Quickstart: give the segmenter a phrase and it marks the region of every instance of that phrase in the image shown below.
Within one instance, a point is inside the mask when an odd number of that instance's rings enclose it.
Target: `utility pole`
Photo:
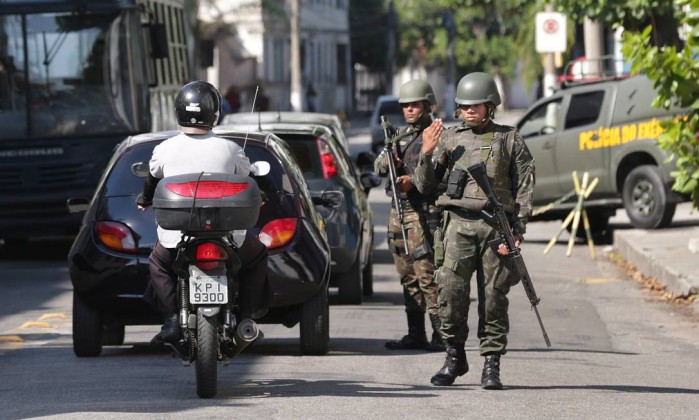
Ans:
[[[605,63],[601,62],[601,58],[604,54],[603,35],[603,27],[601,23],[597,21],[593,21],[588,18],[585,18],[584,25],[584,37],[585,57],[587,64],[587,69],[583,70],[586,74],[584,76],[600,77],[603,76]]]
[[[290,44],[291,65],[290,74],[291,79],[290,96],[291,107],[293,111],[302,111],[301,63],[300,54],[299,7],[300,0],[291,0]]]
[[[388,6],[387,24],[388,28],[387,35],[387,54],[386,63],[385,86],[385,94],[393,94],[393,64],[395,60],[395,25],[396,27],[395,16],[394,1],[390,0]]]
[[[445,80],[446,87],[445,88],[444,109],[446,118],[452,118],[455,110],[455,65],[454,46],[456,35],[456,27],[453,15],[453,11],[450,7],[446,12],[444,19],[444,25],[447,31],[447,62]]]

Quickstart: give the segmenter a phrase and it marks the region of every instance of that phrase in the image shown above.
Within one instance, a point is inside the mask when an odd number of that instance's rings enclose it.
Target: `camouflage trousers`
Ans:
[[[497,232],[482,219],[445,211],[443,224],[444,234],[444,261],[435,274],[439,292],[438,311],[441,321],[441,333],[445,340],[464,343],[469,332],[468,323],[468,315],[470,303],[471,279],[474,272],[478,273],[476,281],[478,300],[478,312],[479,318],[477,335],[480,341],[480,354],[496,353],[505,354],[509,329],[508,307],[509,303],[507,295],[511,287],[518,282],[511,259],[499,255],[488,245],[488,241],[497,238]]]
[[[423,250],[428,252],[419,258],[412,258],[406,255],[403,238],[396,211],[392,207],[389,219],[388,230],[388,235],[389,248],[393,254],[394,261],[403,289],[406,312],[418,311],[431,314],[437,314],[437,286],[434,280],[434,263],[432,250],[425,238],[424,230],[418,213],[413,210],[405,210],[403,219],[408,243],[408,253],[417,255],[415,251],[419,253]]]

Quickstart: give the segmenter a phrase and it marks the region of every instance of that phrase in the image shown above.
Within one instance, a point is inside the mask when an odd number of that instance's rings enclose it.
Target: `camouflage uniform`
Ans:
[[[437,286],[434,280],[434,264],[432,244],[432,236],[440,221],[441,213],[435,203],[436,194],[424,196],[414,188],[406,193],[398,192],[403,212],[403,225],[406,231],[409,255],[405,255],[405,245],[399,220],[393,202],[390,213],[387,236],[389,248],[393,255],[395,265],[403,289],[405,309],[408,318],[409,334],[400,340],[385,343],[389,349],[424,349],[443,352],[444,348],[439,330],[439,320],[437,310]],[[403,161],[403,166],[396,168],[397,176],[412,174],[419,158],[422,145],[422,130],[433,121],[427,113],[421,120],[399,131],[397,135],[405,134],[409,131],[414,132],[397,141],[393,148],[394,155]],[[375,170],[382,176],[388,176],[388,154],[384,152],[375,160]],[[427,342],[424,323],[424,313],[428,314],[434,330],[431,343]],[[392,195],[389,179],[387,181],[387,194]]]
[[[510,258],[498,255],[487,243],[499,237],[497,231],[483,219],[480,212],[488,206],[486,195],[465,171],[464,191],[440,195],[436,202],[444,211],[442,229],[436,236],[443,234],[443,239],[435,244],[435,258],[438,268],[435,277],[439,290],[439,315],[442,322],[441,331],[447,345],[447,360],[444,367],[431,379],[434,385],[450,385],[456,376],[460,376],[468,371],[464,348],[469,329],[467,325],[472,275],[481,267],[484,274],[477,279],[479,323],[480,354],[487,357],[481,384],[487,389],[500,389],[499,372],[499,356],[506,353],[509,326],[507,293],[519,281]],[[432,193],[440,181],[435,175],[434,165],[442,165],[448,168],[442,181],[448,183],[457,172],[481,161],[485,163],[489,180],[510,219],[516,233],[523,234],[527,220],[531,213],[534,182],[534,160],[518,132],[514,128],[497,124],[488,118],[477,131],[465,124],[444,129],[433,157],[422,155],[413,177],[414,185],[423,193]],[[488,113],[492,118],[492,111],[499,102],[499,95],[489,103]]]

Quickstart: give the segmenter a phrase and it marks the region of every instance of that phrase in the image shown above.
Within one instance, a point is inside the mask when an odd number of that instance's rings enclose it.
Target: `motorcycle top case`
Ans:
[[[250,176],[221,173],[209,173],[205,172],[165,177],[157,185],[153,201],[153,207],[157,224],[165,229],[189,232],[215,232],[248,229],[254,227],[258,218],[262,199],[260,191],[255,181]]]

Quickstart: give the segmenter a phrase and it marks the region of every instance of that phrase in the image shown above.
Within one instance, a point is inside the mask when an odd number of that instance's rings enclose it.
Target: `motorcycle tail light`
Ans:
[[[249,183],[237,183],[221,181],[193,181],[181,183],[167,183],[166,188],[176,194],[186,197],[192,197],[198,199],[218,199],[235,195],[243,191],[248,188]]]
[[[132,232],[129,227],[122,223],[109,221],[96,222],[95,232],[96,231],[98,241],[110,249],[126,252],[137,252],[136,242]]]
[[[320,155],[322,170],[323,175],[324,179],[329,179],[335,177],[337,174],[337,168],[336,164],[335,159],[330,148],[326,142],[322,139],[319,136],[316,141]]]
[[[297,218],[283,218],[273,220],[265,224],[258,236],[260,241],[269,249],[277,248],[288,244],[294,237],[297,225]]]
[[[195,262],[198,267],[203,270],[211,270],[219,268],[223,265],[228,258],[226,250],[221,246],[215,243],[207,242],[199,243],[196,249]]]

